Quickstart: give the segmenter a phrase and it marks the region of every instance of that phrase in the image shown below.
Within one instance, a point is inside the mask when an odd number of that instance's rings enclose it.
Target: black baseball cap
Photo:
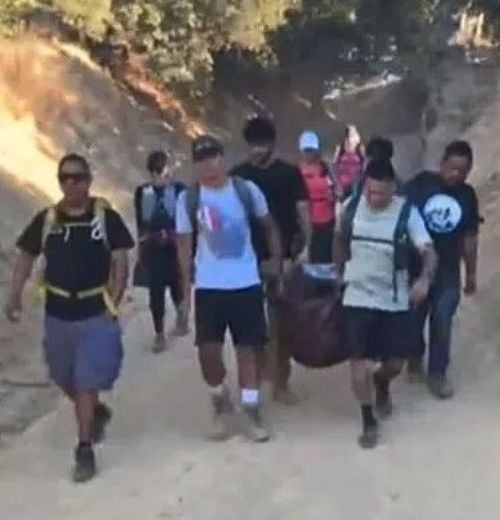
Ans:
[[[222,145],[217,139],[212,136],[208,135],[203,135],[194,139],[192,143],[192,157],[194,162],[199,162],[209,158],[224,154],[224,150]]]

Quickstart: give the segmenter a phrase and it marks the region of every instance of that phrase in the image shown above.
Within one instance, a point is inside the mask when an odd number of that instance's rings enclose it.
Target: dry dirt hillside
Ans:
[[[15,43],[1,42],[0,55],[0,297],[4,294],[15,237],[34,211],[59,196],[54,174],[57,160],[66,151],[78,151],[89,157],[96,172],[96,188],[130,215],[132,189],[143,177],[142,168],[147,150],[170,143],[182,154],[187,142],[168,126],[154,110],[140,106],[82,51],[59,43],[33,39]],[[486,222],[483,229],[481,293],[476,301],[466,305],[467,312],[462,319],[463,333],[472,348],[488,352],[488,356],[470,357],[470,363],[481,364],[500,348],[497,321],[493,310],[500,301],[500,277],[497,259],[500,230],[500,211],[497,206],[500,181],[496,176],[500,154],[496,145],[500,118],[499,70],[493,62],[481,67],[458,61],[449,62],[443,69],[441,88],[430,133],[423,135],[419,111],[413,105],[413,90],[401,86],[370,96],[350,100],[339,107],[340,120],[353,120],[368,133],[386,133],[394,137],[397,144],[397,162],[400,170],[409,174],[421,164],[435,166],[441,146],[448,139],[463,135],[472,140],[478,155],[474,179],[480,189]],[[0,330],[0,432],[20,429],[52,402],[52,390],[46,386],[38,345],[36,305],[21,330],[2,323]],[[306,126],[318,128],[327,143],[338,129],[321,111],[279,105],[274,101],[279,128],[288,128],[282,140],[285,149],[293,149],[297,131]],[[227,135],[237,135],[236,129],[245,110],[240,103],[232,102],[233,110],[221,113],[220,128]],[[229,146],[233,156],[241,143],[237,142]],[[427,144],[425,157],[422,152],[423,136]]]
[[[61,156],[69,152],[80,152],[90,159],[95,175],[95,192],[102,193],[130,217],[132,190],[143,178],[143,167],[148,150],[175,145],[179,152],[183,150],[181,139],[154,110],[138,105],[128,93],[114,84],[108,75],[90,60],[86,53],[75,47],[33,38],[17,42],[2,41],[0,45],[0,298],[3,303],[16,237],[35,211],[59,197],[55,166]],[[23,427],[39,409],[37,396],[51,392],[38,386],[44,381],[34,324],[37,319],[26,319],[23,330],[10,328],[4,321],[0,327],[0,431]],[[36,384],[26,388],[23,383]]]

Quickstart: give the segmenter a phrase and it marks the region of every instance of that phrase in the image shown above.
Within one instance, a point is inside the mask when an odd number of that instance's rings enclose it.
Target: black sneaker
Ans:
[[[100,403],[96,406],[95,413],[94,423],[93,430],[93,442],[97,444],[101,442],[105,439],[106,435],[106,428],[112,417],[112,410],[104,404]]]
[[[358,439],[358,442],[361,448],[366,449],[372,449],[376,447],[378,443],[379,439],[379,427],[376,421],[373,424],[367,425],[363,427],[362,433]]]
[[[377,414],[380,419],[387,419],[392,415],[393,411],[393,405],[389,385],[386,381],[382,380],[380,376],[376,372],[374,376],[375,396],[375,407]]]
[[[90,481],[96,474],[96,469],[95,456],[92,447],[87,445],[79,445],[75,451],[75,466],[73,472],[73,481],[76,483],[84,483]]]

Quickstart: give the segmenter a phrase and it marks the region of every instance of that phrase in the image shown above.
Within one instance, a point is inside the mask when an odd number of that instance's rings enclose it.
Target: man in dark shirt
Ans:
[[[264,117],[257,116],[248,120],[244,129],[244,138],[250,148],[250,159],[238,165],[231,171],[231,175],[240,177],[256,184],[265,195],[271,215],[276,223],[280,233],[282,252],[286,268],[294,261],[304,261],[308,260],[311,235],[307,190],[299,169],[276,157],[275,153],[276,137],[276,130],[272,121]],[[289,387],[289,380],[291,373],[290,355],[285,344],[279,341],[278,327],[272,294],[277,286],[277,280],[266,275],[269,254],[262,231],[254,227],[251,231],[264,278],[267,278],[266,290],[269,306],[269,324],[271,339],[270,366],[274,385],[274,395],[276,399],[287,404],[293,404],[298,400]]]
[[[164,326],[165,306],[165,293],[168,288],[177,313],[176,323],[171,335],[186,335],[188,331],[187,316],[183,303],[178,264],[175,230],[175,215],[177,198],[185,188],[184,184],[176,181],[173,176],[172,156],[162,151],[154,151],[148,157],[147,168],[151,178],[150,182],[140,186],[136,189],[134,201],[139,242],[139,267],[146,271],[150,306],[155,332],[155,338],[152,349],[154,353],[160,353],[167,348]]]
[[[91,197],[89,193],[92,178],[89,165],[83,157],[71,153],[59,163],[58,176],[63,198],[58,204],[39,213],[22,234],[17,243],[20,252],[16,261],[11,289],[6,309],[7,318],[14,323],[20,320],[22,308],[22,293],[37,257],[43,254],[45,262],[43,277],[39,287],[46,295],[44,348],[50,376],[74,404],[79,434],[79,442],[75,452],[76,463],[73,476],[75,482],[83,482],[92,478],[96,471],[92,444],[103,439],[105,426],[111,417],[111,410],[99,401],[99,392],[111,389],[119,374],[122,360],[121,332],[117,318],[118,307],[126,287],[128,276],[127,250],[133,247],[133,240],[122,219],[104,200]]]
[[[416,380],[422,377],[422,362],[425,352],[424,325],[429,317],[429,349],[428,382],[429,389],[433,395],[441,399],[451,398],[453,394],[453,386],[447,375],[450,358],[451,336],[453,319],[459,304],[461,292],[461,265],[463,260],[465,268],[465,282],[464,291],[466,295],[475,295],[477,283],[477,255],[480,218],[477,198],[474,188],[465,182],[473,166],[473,153],[469,143],[462,141],[456,141],[449,144],[446,148],[439,173],[423,172],[410,182],[406,189],[409,199],[420,209],[433,240],[439,259],[439,264],[428,300],[417,312],[417,333],[416,350],[409,364],[409,372],[411,379]],[[419,265],[416,261],[413,269],[418,270]]]

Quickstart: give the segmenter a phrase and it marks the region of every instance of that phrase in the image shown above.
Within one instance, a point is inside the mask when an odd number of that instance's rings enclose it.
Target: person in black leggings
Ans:
[[[166,297],[166,290],[169,289],[171,298],[177,311],[177,322],[171,334],[178,335],[185,335],[188,331],[188,326],[182,298],[175,240],[175,208],[178,195],[186,188],[183,184],[174,180],[172,173],[173,161],[171,155],[162,151],[154,151],[149,156],[147,162],[147,168],[151,176],[151,181],[137,188],[135,194],[135,205],[136,219],[139,238],[139,261],[147,272],[150,304],[155,333],[153,352],[158,353],[164,351],[167,347],[164,324]]]

